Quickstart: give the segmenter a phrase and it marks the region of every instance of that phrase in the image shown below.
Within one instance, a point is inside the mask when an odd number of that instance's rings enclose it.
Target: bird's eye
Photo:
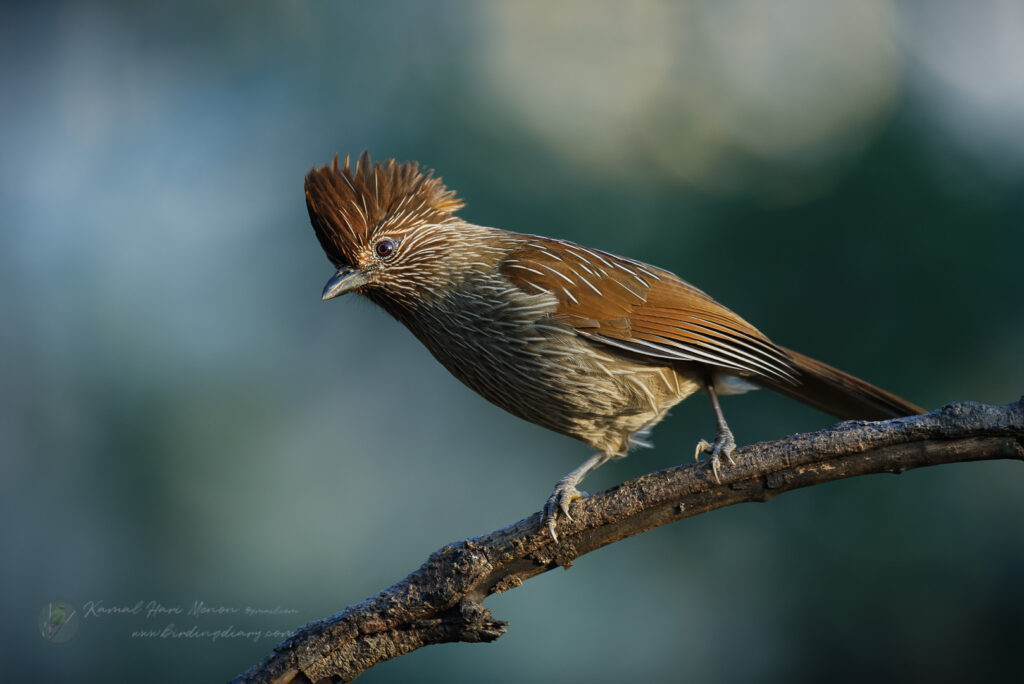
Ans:
[[[377,256],[383,259],[387,259],[393,255],[396,247],[395,242],[390,239],[383,239],[376,243],[375,248],[375,252]]]

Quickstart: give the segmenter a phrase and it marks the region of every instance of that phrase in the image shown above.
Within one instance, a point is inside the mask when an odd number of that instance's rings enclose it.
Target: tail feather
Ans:
[[[841,419],[879,420],[925,413],[924,409],[889,392],[819,361],[793,351],[785,349],[791,357],[798,372],[798,385],[789,385],[759,378],[759,382],[769,388]]]

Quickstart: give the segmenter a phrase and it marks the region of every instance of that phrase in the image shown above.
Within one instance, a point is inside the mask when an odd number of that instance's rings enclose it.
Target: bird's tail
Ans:
[[[879,420],[925,413],[922,408],[865,381],[802,354],[786,349],[791,357],[798,372],[798,385],[768,382],[759,377],[759,382],[767,385],[773,390],[816,408],[841,419]]]

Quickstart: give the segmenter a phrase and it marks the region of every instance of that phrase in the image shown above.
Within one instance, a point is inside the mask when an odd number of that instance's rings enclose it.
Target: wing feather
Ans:
[[[558,306],[551,318],[571,326],[582,336],[597,343],[658,359],[700,363],[734,371],[742,375],[760,376],[795,385],[797,372],[789,355],[750,324],[703,292],[669,272],[652,266],[564,241],[527,235],[521,247],[511,254],[502,267],[503,274],[526,292],[549,291],[558,299]]]

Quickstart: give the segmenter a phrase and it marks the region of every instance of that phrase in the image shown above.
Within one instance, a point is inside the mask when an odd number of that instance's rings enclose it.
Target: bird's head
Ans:
[[[453,213],[464,205],[430,170],[419,170],[417,163],[371,162],[368,152],[364,152],[352,167],[347,156],[342,166],[336,156],[330,165],[310,170],[305,181],[307,208],[318,240],[337,271],[326,284],[322,297],[324,301],[355,290],[374,299],[408,304],[442,294],[442,290],[450,280],[452,238],[461,222]]]

